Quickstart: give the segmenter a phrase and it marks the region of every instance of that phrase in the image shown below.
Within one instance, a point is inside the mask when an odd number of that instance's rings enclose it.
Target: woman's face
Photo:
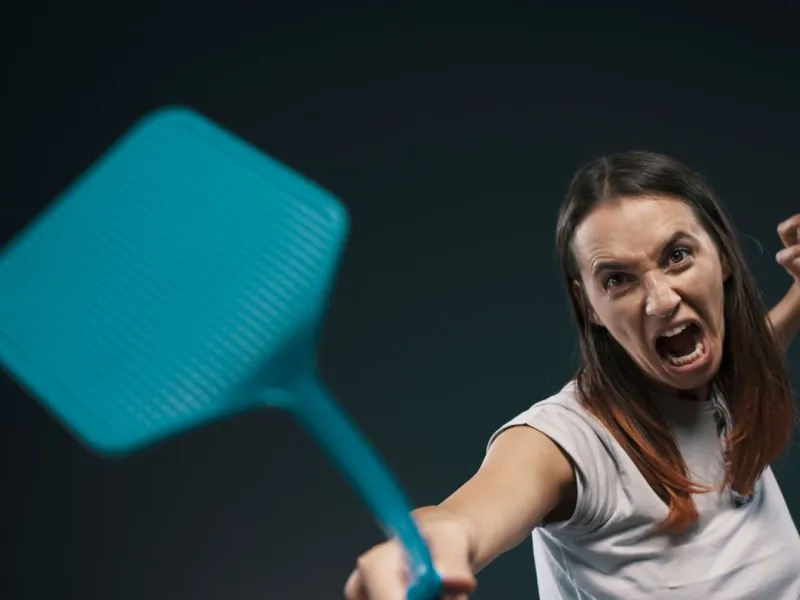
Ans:
[[[721,362],[724,334],[724,303],[723,284],[728,274],[715,245],[688,205],[669,196],[643,196],[604,202],[595,208],[576,230],[572,246],[580,269],[581,281],[575,283],[575,294],[581,287],[589,304],[586,308],[593,323],[606,328],[648,377],[675,389],[702,391],[717,371]]]

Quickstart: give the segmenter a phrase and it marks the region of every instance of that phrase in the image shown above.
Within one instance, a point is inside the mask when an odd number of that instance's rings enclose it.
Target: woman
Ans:
[[[800,538],[769,465],[790,442],[796,420],[782,351],[800,328],[800,294],[797,283],[768,315],[728,217],[702,177],[670,157],[643,152],[603,157],[577,172],[559,214],[556,242],[581,342],[581,366],[566,387],[517,416],[492,436],[484,463],[474,476],[440,505],[414,511],[449,593],[463,599],[476,586],[475,572],[532,534],[540,594],[543,599],[634,598],[768,598],[772,600],[800,599]],[[405,598],[402,549],[391,540],[364,553],[344,590],[348,599],[388,600]],[[799,214],[778,227],[785,249],[776,258],[797,279],[800,275]]]

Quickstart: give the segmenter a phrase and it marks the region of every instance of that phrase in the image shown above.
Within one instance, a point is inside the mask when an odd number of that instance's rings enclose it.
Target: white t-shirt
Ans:
[[[654,525],[667,516],[667,506],[651,488],[623,449],[600,423],[580,403],[572,381],[558,393],[534,405],[496,431],[489,443],[510,426],[527,425],[536,428],[557,443],[571,458],[575,466],[578,494],[575,512],[568,521],[537,527],[532,534],[534,557],[541,599],[546,600],[629,600],[643,598],[749,600],[800,600],[800,537],[771,468],[767,468],[759,480],[752,501],[737,507],[728,491],[695,495],[694,499],[700,516],[698,527],[679,537],[654,533]],[[658,406],[675,433],[682,454],[693,479],[702,483],[720,484],[725,473],[721,445],[712,403],[669,399]]]

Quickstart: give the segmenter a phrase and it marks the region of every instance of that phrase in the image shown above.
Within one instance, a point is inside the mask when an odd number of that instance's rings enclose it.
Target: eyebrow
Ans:
[[[685,239],[696,243],[696,238],[687,232],[680,230],[672,234],[662,246],[661,255],[663,256],[667,250],[671,249],[680,241]],[[593,269],[593,276],[597,277],[600,274],[607,271],[624,270],[628,265],[619,261],[604,261],[596,264]]]

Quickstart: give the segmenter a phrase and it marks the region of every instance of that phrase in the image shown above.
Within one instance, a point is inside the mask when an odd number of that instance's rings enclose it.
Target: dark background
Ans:
[[[665,3],[643,8],[530,7],[534,3],[462,5],[426,4],[390,9],[390,3],[276,4],[121,3],[96,2],[5,3],[1,13],[4,72],[2,243],[18,230],[142,114],[162,104],[189,104],[335,192],[350,208],[354,226],[320,353],[325,380],[387,458],[416,504],[439,502],[475,471],[491,433],[506,420],[558,389],[576,365],[574,337],[554,259],[553,235],[557,208],[573,170],[598,154],[637,148],[673,153],[708,176],[734,215],[764,295],[773,304],[791,281],[775,262],[777,222],[800,210],[796,179],[800,164],[799,55],[794,27],[798,13],[759,2],[756,14]],[[337,598],[357,555],[382,537],[369,515],[319,451],[287,417],[277,413],[249,414],[191,434],[124,461],[107,462],[89,454],[7,379],[2,379],[0,432],[6,448],[2,484],[3,599],[204,600]],[[536,598],[530,545],[528,541],[480,573],[479,599]],[[800,471],[795,450],[775,468],[796,521],[800,515]],[[795,366],[799,342],[789,354]]]

